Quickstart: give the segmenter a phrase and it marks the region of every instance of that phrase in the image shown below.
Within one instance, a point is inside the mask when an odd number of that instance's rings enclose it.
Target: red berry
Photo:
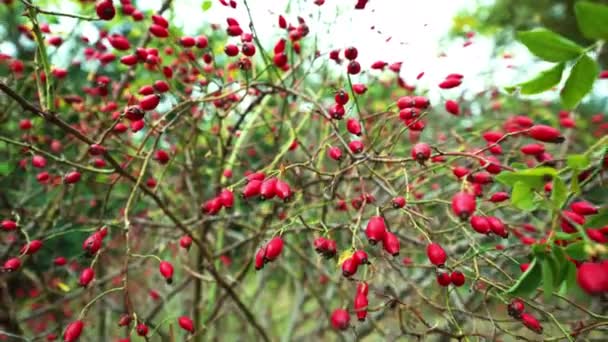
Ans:
[[[364,146],[362,142],[358,140],[354,140],[350,142],[349,142],[348,146],[352,153],[356,154],[360,153],[364,150]]]
[[[84,322],[80,320],[75,320],[77,321],[72,322],[67,326],[63,335],[64,342],[74,342],[78,340],[81,334],[84,327]]]
[[[444,264],[447,259],[447,255],[443,248],[438,244],[436,243],[432,243],[428,245],[426,250],[427,256],[430,262],[435,265],[440,267]]]
[[[451,205],[453,213],[462,220],[466,220],[475,212],[476,206],[476,202],[475,197],[465,192],[457,192],[452,199]]]
[[[21,248],[20,253],[23,254],[32,255],[42,248],[43,244],[41,240],[32,240],[32,241]]]
[[[396,208],[402,208],[406,205],[406,201],[404,197],[400,196],[396,196],[398,197],[393,198],[392,203],[393,207]]]
[[[354,47],[349,47],[344,50],[344,54],[345,58],[349,60],[353,60],[357,58],[358,54],[358,50]]]
[[[353,60],[353,61],[350,62],[347,67],[347,72],[350,74],[355,75],[359,73],[361,69],[359,62]]]
[[[458,287],[462,286],[465,282],[465,278],[464,274],[458,271],[455,271],[450,274],[451,283]]]
[[[148,95],[143,98],[139,101],[139,105],[141,109],[145,111],[149,111],[155,109],[158,105],[160,101],[160,96],[156,94],[151,94],[153,95]]]
[[[582,289],[587,293],[591,295],[596,295],[608,292],[608,273],[605,266],[599,263],[593,262],[584,262],[578,267],[576,279],[579,286]]]
[[[480,216],[471,216],[470,221],[470,223],[473,229],[477,232],[483,234],[489,234],[491,230],[490,225],[486,217]]]
[[[337,309],[332,312],[331,319],[331,324],[334,329],[339,330],[345,330],[348,328],[350,321],[350,317],[348,312],[344,309]]]
[[[349,277],[356,273],[359,265],[359,262],[352,257],[350,257],[345,260],[342,264],[342,273],[344,277]]]
[[[487,216],[486,219],[490,227],[491,231],[495,234],[504,238],[508,238],[508,232],[503,222],[498,218],[494,216]]]
[[[96,3],[96,12],[99,18],[103,20],[108,20],[108,21],[113,19],[115,15],[115,9],[113,5],[112,0],[101,0]]]
[[[270,241],[267,245],[265,251],[265,260],[269,262],[273,261],[280,256],[281,253],[283,248],[284,243],[282,237],[278,236],[270,240]]]
[[[552,143],[561,143],[566,139],[561,135],[560,131],[552,127],[544,125],[535,125],[530,128],[528,135],[535,140]]]
[[[68,172],[64,177],[64,183],[67,184],[72,184],[76,183],[80,180],[81,176],[79,172],[77,171],[70,171],[72,172]]]
[[[181,247],[187,250],[189,250],[191,246],[193,240],[192,239],[189,235],[185,235],[180,238],[179,243]]]
[[[456,116],[458,116],[460,113],[460,108],[458,102],[457,102],[453,100],[447,100],[445,104],[445,108],[447,112]]]
[[[115,34],[108,37],[108,40],[111,46],[116,49],[122,51],[129,50],[131,46],[127,38],[121,35],[120,35]]]
[[[439,285],[446,287],[450,285],[451,283],[451,278],[449,273],[445,272],[442,272],[438,273],[436,278]]]
[[[121,327],[130,325],[130,324],[132,320],[132,316],[128,314],[124,314],[119,318],[118,325],[119,326]]]
[[[188,36],[182,36],[179,41],[182,46],[185,47],[189,48],[194,46],[196,44],[196,40],[192,37]]]
[[[243,44],[241,49],[242,53],[246,56],[251,57],[254,55],[255,55],[256,49],[254,44],[250,43],[246,43],[244,44]]]
[[[189,332],[190,333],[194,333],[194,325],[193,320],[186,316],[182,316],[178,318],[178,323],[181,328]]]
[[[67,259],[65,257],[59,256],[60,257],[56,257],[53,261],[54,265],[59,266],[63,266],[67,264]]]
[[[16,222],[12,220],[6,219],[2,221],[0,225],[3,230],[7,231],[11,231],[17,229],[18,226]]]
[[[337,91],[334,98],[335,98],[335,101],[337,104],[344,105],[349,101],[349,97],[348,93],[343,90],[338,90],[340,91]]]
[[[442,89],[449,89],[454,88],[458,86],[462,83],[462,80],[457,78],[447,78],[439,84],[439,87]]]
[[[292,194],[291,188],[289,184],[283,181],[279,180],[277,180],[276,185],[276,196],[285,201],[287,201],[291,198]]]
[[[356,294],[363,294],[361,295],[367,296],[369,291],[369,287],[368,283],[364,282],[361,282],[357,284]]]
[[[538,320],[532,315],[528,313],[523,313],[521,316],[521,320],[524,325],[531,330],[539,334],[541,334],[543,330],[543,329]]]
[[[252,181],[251,179],[243,189],[242,194],[243,198],[247,198],[246,199],[251,197],[258,196],[260,193],[263,182],[261,180],[253,179]]]
[[[169,23],[167,19],[166,19],[160,15],[156,14],[153,14],[151,18],[154,24],[158,25],[162,27],[167,28],[169,27]]]
[[[226,208],[232,208],[234,204],[234,196],[233,192],[228,189],[224,189],[220,192],[219,197],[222,206]]]
[[[139,336],[146,336],[148,333],[149,332],[149,328],[143,323],[139,323],[136,328],[136,331]]]
[[[522,146],[520,150],[523,154],[536,156],[541,154],[545,152],[545,148],[544,145],[536,143],[533,143]]]
[[[161,274],[166,280],[167,283],[170,284],[172,283],[172,279],[174,271],[173,265],[170,263],[166,261],[161,261],[159,265],[159,270]]]
[[[47,161],[45,157],[38,155],[36,155],[32,157],[32,166],[36,168],[43,168],[47,165]]]
[[[79,285],[83,287],[85,287],[89,285],[95,276],[94,271],[92,268],[86,268],[80,273],[79,280]]]
[[[413,158],[417,161],[422,164],[427,160],[430,158],[431,153],[431,149],[429,145],[425,143],[417,143],[412,149],[411,154],[412,158]]]
[[[573,233],[578,232],[576,228],[571,222],[575,224],[582,225],[586,222],[585,217],[578,214],[578,213],[571,211],[562,211],[562,217],[560,223],[562,230],[567,233]]]
[[[383,217],[379,216],[372,216],[369,220],[366,229],[365,233],[367,237],[369,242],[373,245],[380,241],[383,241],[387,231],[385,222]]]
[[[276,178],[271,178],[264,180],[261,185],[260,192],[260,197],[263,199],[269,199],[273,198],[276,194],[276,186],[278,179]]]
[[[9,272],[13,272],[19,269],[21,265],[21,262],[19,258],[11,258],[4,262],[3,267],[4,271]]]
[[[399,256],[400,244],[399,240],[396,235],[388,231],[387,231],[384,236],[383,240],[383,247],[385,251],[393,256]]]
[[[490,197],[490,201],[494,203],[497,203],[502,202],[510,198],[509,194],[506,192],[497,192],[491,195],[493,196]]]
[[[149,29],[149,32],[154,36],[158,38],[165,38],[169,36],[169,32],[166,27],[161,26],[156,24],[152,24]]]
[[[160,164],[164,165],[168,163],[170,159],[169,153],[164,150],[160,149],[156,151],[155,152],[154,159],[160,163]]]
[[[349,133],[359,136],[361,135],[361,126],[359,122],[355,119],[353,118],[349,118],[347,121],[346,126]]]
[[[508,314],[513,317],[517,319],[519,319],[524,311],[525,307],[524,302],[519,299],[514,299],[508,306]]]
[[[255,268],[256,270],[260,270],[264,265],[266,261],[265,260],[265,256],[266,248],[264,247],[258,250],[255,256]]]
[[[357,317],[359,321],[365,321],[367,314],[368,300],[367,296],[361,293],[358,293],[355,297],[354,305],[354,309],[356,312]]]
[[[579,201],[571,204],[570,206],[572,210],[573,211],[577,214],[584,216],[593,215],[598,213],[598,208],[592,204],[588,202],[584,201]]]
[[[331,159],[339,161],[342,157],[342,152],[340,148],[338,147],[329,147],[327,151],[328,151],[328,155]]]

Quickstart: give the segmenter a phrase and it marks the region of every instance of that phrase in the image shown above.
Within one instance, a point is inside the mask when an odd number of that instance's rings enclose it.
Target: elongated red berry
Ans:
[[[90,255],[94,255],[95,254],[99,251],[102,246],[102,238],[98,232],[95,232],[88,237],[87,238],[83,243],[82,247],[85,252]]]
[[[270,178],[263,181],[260,188],[260,197],[263,199],[271,199],[276,196],[277,191],[276,187],[278,180],[277,178]]]
[[[477,232],[483,234],[487,234],[491,232],[490,224],[489,223],[486,217],[480,216],[471,216],[470,221],[470,223],[473,229]]]
[[[387,231],[385,222],[383,217],[379,216],[372,216],[369,220],[366,229],[365,233],[368,239],[371,244],[375,244],[380,241],[383,241]]]
[[[355,297],[354,305],[354,309],[356,312],[357,317],[359,321],[365,321],[367,314],[368,300],[367,296],[361,293],[358,293]]]
[[[158,38],[165,38],[169,36],[169,32],[166,28],[156,24],[152,24],[149,29],[149,32],[154,36]]]
[[[228,189],[222,189],[218,197],[219,197],[222,206],[226,208],[232,208],[234,204],[234,196],[233,192]]]
[[[447,255],[444,249],[437,243],[432,243],[427,246],[426,252],[428,258],[431,263],[437,266],[442,266],[445,262],[447,259]]]
[[[495,234],[504,238],[508,238],[508,232],[503,222],[498,217],[492,216],[487,216],[486,219],[490,227],[491,231]]]
[[[136,331],[139,336],[147,336],[149,329],[146,324],[142,323],[139,323],[136,328]]]
[[[284,243],[282,237],[278,236],[270,240],[266,247],[265,255],[264,257],[266,261],[274,261],[281,254],[283,247]]]
[[[292,194],[292,192],[291,188],[289,184],[279,179],[276,183],[276,196],[285,201],[287,201],[291,198]]]
[[[43,244],[41,240],[32,240],[32,241],[21,248],[20,253],[23,254],[32,255],[42,248]]]
[[[9,272],[13,272],[19,269],[21,265],[21,262],[19,258],[9,258],[3,265],[3,267],[4,271]]]
[[[348,327],[350,323],[350,317],[348,312],[344,309],[337,309],[332,312],[331,317],[331,324],[334,329],[339,330],[346,330]]]
[[[522,323],[528,328],[533,331],[539,334],[541,334],[543,330],[543,329],[539,321],[532,315],[528,313],[523,313],[520,318]]]
[[[459,103],[453,100],[447,100],[445,104],[445,108],[447,112],[453,115],[458,116],[460,113],[460,108]]]
[[[152,94],[147,96],[146,96],[139,101],[139,105],[142,110],[147,111],[155,109],[158,105],[160,101],[160,96],[156,94]]]
[[[442,89],[450,89],[454,88],[458,86],[462,83],[462,80],[461,79],[453,78],[448,78],[446,79],[440,83],[439,82],[439,87]]]
[[[67,184],[72,184],[76,183],[80,180],[81,176],[81,174],[77,171],[70,171],[72,172],[68,172],[64,177],[64,183]]]
[[[263,182],[261,180],[253,179],[252,181],[251,179],[243,189],[241,194],[245,199],[257,196],[260,194],[261,188]]]
[[[541,144],[536,143],[533,143],[522,146],[520,150],[523,154],[536,156],[541,154],[545,152],[545,146]]]
[[[194,330],[194,325],[193,320],[186,316],[182,316],[178,318],[178,323],[181,328],[189,332],[190,333],[194,333],[195,329]]]
[[[165,261],[161,261],[159,265],[159,270],[161,274],[166,280],[167,283],[170,284],[172,283],[173,273],[174,275],[174,270],[173,265],[169,262]]]
[[[571,204],[570,207],[575,213],[584,216],[593,215],[598,213],[598,208],[592,204],[588,202],[584,201],[578,201]]]
[[[79,285],[83,287],[85,287],[89,285],[93,279],[95,275],[94,270],[91,268],[86,268],[80,273],[79,280]]]
[[[476,207],[476,201],[474,196],[468,193],[464,192],[459,192],[454,195],[451,202],[452,212],[463,221],[468,219],[475,211]]]
[[[12,220],[6,219],[1,222],[0,226],[3,230],[7,231],[11,231],[17,229],[18,226],[16,222]]]
[[[574,224],[583,225],[586,221],[584,216],[578,214],[578,213],[571,211],[562,211],[562,217],[560,223],[562,230],[567,233],[573,233],[578,232]]]
[[[550,126],[544,125],[535,125],[530,128],[528,135],[533,139],[537,140],[550,143],[561,143],[566,139],[562,136],[560,131]]]
[[[266,249],[265,247],[261,247],[256,253],[254,262],[255,266],[255,269],[258,270],[262,269],[265,263],[265,253]]]
[[[399,240],[395,234],[391,232],[387,231],[384,236],[383,240],[383,247],[386,252],[393,256],[398,256],[399,254],[400,248],[400,244]]]
[[[77,320],[72,322],[67,326],[63,335],[64,342],[73,342],[77,341],[82,333],[84,326],[84,322],[81,320]]]
[[[353,92],[356,94],[360,95],[365,93],[366,91],[367,93],[367,86],[364,84],[353,84]]]
[[[359,264],[359,263],[352,257],[345,259],[341,266],[342,270],[342,273],[344,277],[349,277],[355,274],[357,271]]]
[[[506,192],[497,192],[491,195],[493,196],[490,197],[490,201],[494,203],[499,203],[504,201],[510,198],[509,194]]]
[[[361,135],[361,126],[358,120],[357,120],[353,118],[349,118],[347,121],[346,126],[349,133],[359,136]]]

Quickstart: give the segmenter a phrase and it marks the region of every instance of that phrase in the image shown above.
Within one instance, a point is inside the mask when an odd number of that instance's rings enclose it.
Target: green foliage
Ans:
[[[590,39],[594,39],[608,40],[608,6],[601,4],[593,3],[585,1],[578,1],[574,7],[575,9],[576,19],[580,30],[585,37]]]
[[[539,265],[538,259],[534,258],[530,263],[527,270],[523,273],[513,286],[508,289],[506,293],[513,296],[525,296],[529,295],[534,292],[541,283],[542,275],[542,270],[541,265]]]
[[[534,30],[518,32],[516,38],[528,48],[528,50],[536,56],[546,61],[553,62],[565,62],[574,59],[584,52],[583,48],[577,44],[547,29],[540,28]]]
[[[560,94],[561,99],[563,106],[567,109],[571,109],[577,106],[584,96],[591,91],[593,84],[596,79],[599,72],[599,68],[596,62],[584,53],[576,62],[570,73],[570,74]]]
[[[541,72],[537,76],[530,80],[519,84],[518,87],[520,87],[520,92],[525,95],[528,95],[540,93],[550,89],[555,86],[560,82],[565,65],[564,63],[559,63],[551,68]]]

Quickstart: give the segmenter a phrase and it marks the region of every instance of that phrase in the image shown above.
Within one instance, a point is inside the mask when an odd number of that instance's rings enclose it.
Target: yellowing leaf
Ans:
[[[71,290],[69,286],[62,282],[58,282],[57,285],[57,286],[61,291],[66,292],[70,292],[70,290]]]
[[[339,269],[346,259],[350,258],[354,253],[351,249],[347,249],[340,253],[337,265]]]

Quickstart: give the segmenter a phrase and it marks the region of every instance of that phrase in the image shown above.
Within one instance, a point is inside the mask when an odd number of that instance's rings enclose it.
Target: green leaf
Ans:
[[[565,252],[571,258],[576,260],[583,261],[588,259],[588,257],[587,253],[585,249],[587,244],[583,241],[579,241],[574,243],[570,244],[566,247]]]
[[[212,6],[212,1],[208,0],[202,3],[202,10],[204,11],[208,11]]]
[[[523,210],[530,211],[536,208],[533,190],[525,182],[519,181],[514,184],[514,185],[511,197],[511,203],[517,208]]]
[[[554,205],[557,209],[561,208],[566,200],[568,195],[568,190],[566,185],[564,181],[559,176],[555,176],[553,181],[553,185],[551,193],[551,200]]]
[[[553,233],[555,234],[554,235],[557,240],[572,240],[577,239],[580,237],[580,233],[569,233],[558,231]]]
[[[578,177],[579,175],[579,171],[575,169],[571,178],[571,184],[570,191],[575,194],[580,194],[581,191],[579,182]]]
[[[586,38],[593,39],[601,39],[605,40],[608,39],[608,6],[584,1],[580,1],[575,4],[575,13],[579,29]]]
[[[543,71],[537,75],[532,79],[525,82],[519,84],[521,94],[527,95],[540,93],[550,89],[556,85],[560,82],[565,65],[564,63],[560,63],[547,70]]]
[[[567,109],[572,109],[577,106],[584,96],[591,91],[593,84],[599,73],[599,68],[597,63],[586,54],[580,57],[572,69],[560,94],[562,105]]]
[[[552,295],[554,284],[554,278],[553,269],[550,260],[552,260],[548,257],[542,260],[541,267],[543,290],[545,299],[549,299]]]
[[[495,177],[496,180],[504,184],[508,185],[512,187],[518,182],[523,182],[531,188],[536,189],[542,187],[546,181],[546,178],[552,178],[558,173],[554,168],[546,167],[538,167],[538,168],[519,170],[514,172],[508,171],[504,171]]]
[[[5,176],[9,174],[11,170],[11,167],[9,162],[7,161],[3,161],[5,162],[0,162],[0,175]]]
[[[519,31],[516,36],[519,41],[525,45],[531,53],[544,60],[551,62],[563,62],[574,59],[584,52],[583,48],[571,41],[549,30],[542,28],[529,31]]]
[[[513,286],[506,291],[506,293],[515,296],[523,296],[531,293],[536,290],[541,281],[541,274],[542,272],[541,267],[538,263],[536,257],[530,264],[528,268],[516,282]]]
[[[568,167],[569,167],[576,170],[583,170],[587,168],[590,164],[590,158],[587,156],[583,154],[577,154],[575,155],[571,155],[567,156],[567,163]]]
[[[584,226],[586,228],[599,228],[608,225],[608,208],[606,208],[601,210],[596,214],[594,215],[589,218]]]
[[[567,264],[570,263],[566,258],[563,249],[559,246],[553,243],[552,250],[552,254],[551,258],[554,269],[554,283],[555,287],[559,287],[565,279],[567,274],[566,269]]]

